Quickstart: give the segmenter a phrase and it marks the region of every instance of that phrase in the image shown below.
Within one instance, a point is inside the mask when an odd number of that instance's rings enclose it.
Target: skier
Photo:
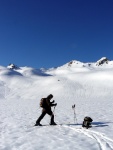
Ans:
[[[52,106],[56,106],[58,104],[53,102],[55,102],[54,99],[51,103],[50,101],[53,97],[53,95],[51,94],[46,97],[48,98],[42,98],[40,102],[40,106],[44,109],[42,109],[42,113],[37,120],[35,126],[42,126],[42,124],[40,124],[40,122],[46,114],[50,115],[51,116],[50,125],[57,125],[54,121],[54,115],[51,109]]]

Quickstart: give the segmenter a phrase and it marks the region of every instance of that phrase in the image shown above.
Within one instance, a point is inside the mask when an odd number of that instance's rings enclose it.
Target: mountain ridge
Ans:
[[[101,70],[107,72],[105,71],[110,71],[113,67],[113,61],[111,61],[107,58],[106,57],[102,57],[102,58],[97,61],[98,62],[93,62],[85,63],[75,60],[73,60],[63,65],[58,67],[45,69],[45,68],[36,69],[31,67],[18,67],[18,66],[14,64],[10,64],[6,67],[0,66],[0,75],[11,75],[9,76],[13,75],[13,76],[15,75],[28,77],[35,76],[35,77],[38,76],[44,76],[59,75],[57,74],[62,75],[60,74],[64,75],[70,73],[68,74],[73,73],[80,73],[93,72],[95,69],[97,72]]]

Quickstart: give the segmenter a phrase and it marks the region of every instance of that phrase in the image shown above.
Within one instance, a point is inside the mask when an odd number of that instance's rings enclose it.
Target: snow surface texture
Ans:
[[[107,64],[103,59],[106,60],[104,57],[95,63],[84,63],[74,60],[62,66],[57,68],[43,69],[36,69],[28,67],[12,67],[14,68],[0,66],[0,150],[56,150],[109,150],[113,150],[113,61],[107,60]],[[51,126],[34,126],[37,119],[41,113],[41,109],[39,106],[40,99],[49,95],[49,94],[53,94],[55,96],[53,98],[58,105],[55,110],[55,122],[63,125]],[[89,116],[93,119],[92,128],[88,129],[82,128],[82,123],[85,116]],[[50,117],[47,114],[41,122],[44,125],[49,125]],[[74,120],[74,111],[72,108],[73,103],[77,106],[75,108],[76,116]],[[102,60],[102,63],[99,62]]]

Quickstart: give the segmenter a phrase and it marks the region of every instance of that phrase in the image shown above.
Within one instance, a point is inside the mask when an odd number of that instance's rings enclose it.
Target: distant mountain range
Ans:
[[[98,71],[103,70],[103,71],[107,69],[108,71],[111,68],[113,68],[113,61],[112,61],[105,57],[103,57],[96,62],[91,62],[85,63],[75,60],[73,60],[61,66],[54,68],[55,67],[47,69],[43,68],[37,69],[30,67],[19,67],[16,65],[12,63],[10,64],[6,67],[0,66],[0,75],[13,75],[28,76],[26,77],[31,76],[49,76],[53,75],[72,73],[83,72],[87,72],[91,71],[90,72],[95,70]]]
[[[85,67],[96,66],[102,66],[107,64],[112,65],[113,65],[113,61],[110,60],[106,57],[102,57],[102,58],[97,61],[98,62],[93,62],[85,63],[75,60],[73,60],[69,62],[62,66],[66,66],[64,65],[71,67],[72,66],[76,67],[78,65],[79,66],[83,66],[83,67],[87,66]],[[7,68],[17,70],[21,68],[16,65],[12,63],[8,65]],[[41,69],[44,70],[44,68]],[[58,68],[57,66],[56,68]]]

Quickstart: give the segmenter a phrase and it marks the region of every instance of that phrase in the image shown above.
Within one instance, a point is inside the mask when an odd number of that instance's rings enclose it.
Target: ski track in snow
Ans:
[[[67,127],[75,131],[76,132],[81,133],[92,139],[96,140],[99,146],[99,150],[113,150],[113,140],[102,134],[103,133],[93,131],[93,130],[81,128],[81,129],[68,126],[64,125],[64,127],[66,127],[67,129]]]
[[[68,136],[69,136],[68,132],[70,131],[66,131],[63,129],[65,128],[73,130],[81,135],[82,135],[81,137],[84,135],[89,138],[95,141],[98,145],[98,150],[113,150],[113,140],[108,137],[105,135],[99,132],[93,131],[93,129],[92,131],[93,127],[89,129],[81,128],[83,127],[78,128],[77,126],[77,128],[72,126],[73,125],[63,125],[51,126],[47,125],[46,127],[46,125],[42,127],[35,127],[39,129],[44,128],[46,128],[44,127],[49,128],[49,127],[52,128],[56,128],[54,129],[58,130],[64,135],[68,134]],[[32,130],[32,127],[26,127],[26,129],[28,133],[29,135],[30,133],[28,132]],[[59,138],[59,140],[64,140],[61,138]],[[58,136],[54,137],[57,138],[57,137]]]
[[[112,116],[113,100],[112,102],[113,94],[112,90],[113,84],[113,79],[109,77],[106,80],[106,76],[101,76],[94,74],[90,75],[89,73],[80,74],[74,73],[54,76],[53,76],[30,78],[17,78],[8,78],[8,74],[5,79],[1,77],[0,86],[0,112],[1,116],[0,123],[0,150],[54,150],[68,150],[72,149],[81,150],[113,150],[113,140],[108,137],[113,137],[112,134],[113,129],[112,124]],[[55,115],[55,119],[56,123],[61,123],[64,125],[53,126],[33,127],[37,118],[38,118],[41,112],[38,107],[39,107],[39,101],[42,96],[45,96],[49,93],[53,93],[55,100],[58,104],[56,108]],[[94,128],[86,129],[82,128],[80,124],[76,126],[69,123],[73,121],[73,114],[72,105],[76,104],[77,119],[76,122],[81,122],[83,118],[87,115],[91,116],[94,119],[95,123],[99,128]],[[48,124],[48,118],[45,117],[42,122],[42,124]],[[101,126],[99,127],[99,123]]]

